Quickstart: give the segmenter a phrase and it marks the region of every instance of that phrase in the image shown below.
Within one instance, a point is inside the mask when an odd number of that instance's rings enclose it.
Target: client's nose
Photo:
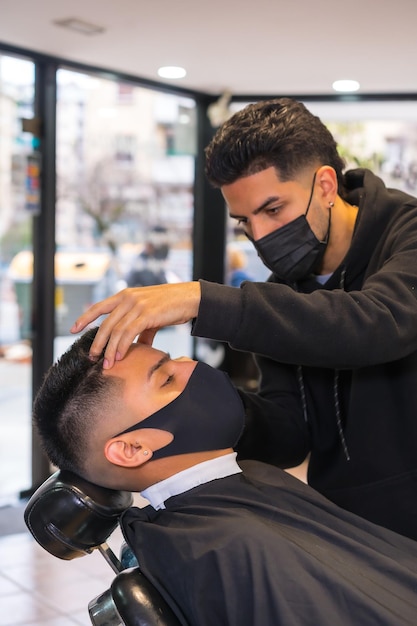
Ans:
[[[188,383],[188,381],[192,374],[198,362],[188,357],[180,357],[173,360],[176,365],[176,374],[179,379],[183,382],[184,386]]]

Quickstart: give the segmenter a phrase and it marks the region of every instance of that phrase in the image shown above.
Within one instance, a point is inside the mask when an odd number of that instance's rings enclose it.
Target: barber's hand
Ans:
[[[201,290],[199,282],[193,282],[165,284],[145,287],[127,288],[112,296],[93,305],[78,318],[71,329],[71,333],[77,333],[81,331],[89,324],[104,314],[109,315],[102,323],[91,346],[90,355],[92,359],[99,357],[107,343],[103,368],[111,368],[116,360],[122,360],[136,336],[140,336],[137,341],[151,345],[156,332],[164,326],[175,325],[185,323],[197,316],[201,297]]]

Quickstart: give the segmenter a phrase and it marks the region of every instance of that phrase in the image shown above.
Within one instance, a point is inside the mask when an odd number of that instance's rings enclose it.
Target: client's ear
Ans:
[[[141,444],[134,435],[134,433],[128,433],[128,434],[113,438],[107,441],[104,448],[104,455],[109,462],[115,465],[131,468],[134,467],[138,467],[148,461],[152,458],[152,450]]]

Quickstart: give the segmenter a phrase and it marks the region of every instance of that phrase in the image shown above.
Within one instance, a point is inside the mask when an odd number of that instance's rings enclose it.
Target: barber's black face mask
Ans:
[[[233,447],[238,441],[243,430],[245,414],[243,403],[227,374],[213,368],[202,362],[198,362],[183,392],[170,403],[139,423],[125,430],[121,434],[146,428],[152,428],[164,430],[174,435],[173,442],[153,453],[153,459],[162,458],[182,454],[204,451],[218,450]]]
[[[324,241],[319,241],[311,229],[306,217],[311,204],[316,176],[315,173],[308,204],[305,214],[299,217],[278,229],[255,241],[249,237],[263,262],[278,278],[290,282],[294,282],[306,277],[318,267],[322,259],[327,246],[330,228],[330,214],[329,218],[329,227]]]

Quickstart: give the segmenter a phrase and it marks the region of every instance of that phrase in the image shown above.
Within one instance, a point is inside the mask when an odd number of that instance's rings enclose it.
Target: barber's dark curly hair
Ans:
[[[343,186],[344,182],[343,171],[345,163],[338,153],[336,143],[331,133],[319,118],[311,113],[302,103],[288,98],[280,98],[275,100],[262,101],[249,105],[235,114],[220,127],[205,150],[206,160],[206,174],[209,181],[215,188],[235,182],[239,178],[254,174],[273,166],[282,181],[294,180],[297,174],[308,167],[316,167],[329,164],[336,171],[339,187],[339,194],[343,196]]]
[[[66,469],[82,475],[86,474],[85,466],[88,454],[88,442],[97,420],[107,404],[118,380],[114,377],[103,377],[103,357],[95,363],[89,359],[89,350],[98,329],[94,328],[85,333],[74,343],[48,371],[34,401],[33,408],[33,421],[39,434],[42,445],[51,463],[61,469]]]

